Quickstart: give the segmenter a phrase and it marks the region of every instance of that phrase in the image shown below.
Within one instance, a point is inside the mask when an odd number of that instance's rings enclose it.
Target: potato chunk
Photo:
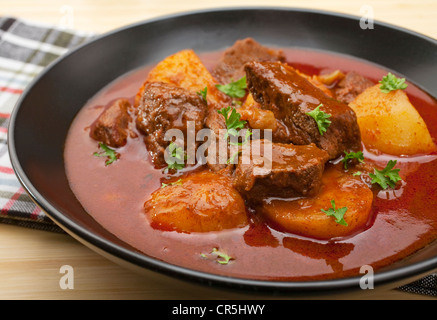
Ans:
[[[366,227],[370,219],[373,199],[373,193],[370,189],[359,177],[355,177],[334,167],[331,167],[325,171],[322,179],[323,185],[320,193],[313,197],[301,198],[295,200],[281,199],[275,198],[264,201],[260,209],[263,214],[276,225],[288,232],[313,238],[325,240],[353,235]],[[332,207],[331,200],[335,200],[336,209],[347,207],[344,219],[349,226],[340,225],[336,222],[334,217],[326,215],[322,210],[327,210]]]
[[[145,212],[150,219],[151,224],[154,228],[168,231],[176,231],[184,233],[218,231],[226,229],[237,228],[248,225],[248,217],[246,212],[244,200],[240,195],[232,186],[230,178],[207,171],[203,171],[188,176],[177,182],[157,190],[152,194],[150,199],[144,203],[144,208]]]
[[[363,143],[370,149],[376,149],[384,153],[395,155],[410,155],[426,153],[436,151],[436,147],[431,137],[427,127],[424,121],[409,100],[407,95],[403,90],[398,90],[387,93],[381,92],[378,84],[367,89],[357,97],[354,101],[349,104],[357,115]]]
[[[178,52],[166,58],[157,64],[150,72],[145,83],[152,82],[161,82],[170,83],[174,85],[196,93],[202,91],[207,87],[207,99],[209,103],[221,105],[223,103],[230,103],[229,98],[218,90],[215,85],[218,84],[199,58],[193,50],[187,49]],[[136,97],[136,106],[138,104],[143,92],[145,84],[140,89]]]

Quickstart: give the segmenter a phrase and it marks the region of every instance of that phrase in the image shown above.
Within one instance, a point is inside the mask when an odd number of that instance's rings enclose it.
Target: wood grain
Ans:
[[[28,229],[9,225],[0,225],[0,299],[212,299],[257,298],[220,290],[217,290],[158,277],[154,274],[140,275],[111,262],[83,245],[68,235]],[[47,24],[65,25],[80,30],[101,33],[132,23],[160,16],[192,10],[221,7],[262,6],[277,6],[307,8],[326,10],[360,16],[360,9],[363,4],[372,6],[376,20],[407,28],[437,39],[437,0],[400,1],[394,0],[377,1],[373,0],[364,1],[338,0],[329,1],[251,0],[234,0],[208,1],[187,0],[183,1],[169,0],[151,1],[129,0],[120,1],[110,0],[67,1],[51,0],[44,1],[26,0],[16,0],[10,1],[0,0],[0,15],[23,18]],[[423,296],[408,294],[394,290],[371,292],[360,299],[431,299]],[[59,268],[64,265],[72,266],[74,271],[74,289],[61,289],[60,282],[62,275]]]
[[[375,20],[389,23],[421,33],[437,39],[437,25],[436,21],[437,5],[436,0],[417,0],[413,1],[387,0],[382,1],[376,0],[359,1],[355,0],[308,0],[304,1],[290,0],[223,0],[219,1],[197,0],[178,1],[174,0],[147,1],[133,0],[118,1],[112,0],[92,0],[88,1],[74,0],[67,1],[51,0],[8,0],[0,0],[0,15],[11,15],[51,24],[61,24],[72,18],[72,25],[75,29],[102,33],[129,24],[164,15],[189,11],[221,7],[259,6],[307,8],[330,11],[358,16],[362,16],[361,8],[365,5],[372,7]]]
[[[290,297],[274,297],[250,295],[215,289],[184,282],[152,273],[144,275],[120,266],[89,249],[68,235],[23,228],[15,226],[0,224],[0,300],[24,300],[29,299],[50,300],[54,299],[61,300],[117,299],[122,300],[155,299],[177,300],[182,299],[193,300],[216,299],[286,299]],[[363,296],[356,297],[340,296],[334,298],[341,299],[410,299],[426,300],[431,298],[418,295],[408,294],[395,290],[388,291],[363,292]],[[63,265],[72,266],[74,273],[73,289],[62,289],[60,283],[64,274],[59,271]],[[323,299],[327,297],[311,297],[311,299]]]

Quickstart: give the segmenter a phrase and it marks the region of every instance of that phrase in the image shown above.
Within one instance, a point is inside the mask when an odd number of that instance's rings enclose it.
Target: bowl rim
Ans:
[[[47,216],[67,233],[85,245],[90,245],[114,257],[125,261],[141,268],[145,268],[172,277],[176,276],[183,280],[194,281],[212,286],[255,292],[275,292],[286,293],[349,290],[355,290],[360,289],[360,276],[336,279],[310,281],[290,281],[256,280],[215,274],[195,270],[165,262],[125,248],[101,237],[68,218],[59,210],[50,204],[37,190],[25,173],[16,151],[14,136],[16,118],[21,106],[29,93],[38,82],[59,63],[88,45],[129,29],[146,24],[194,15],[234,11],[260,11],[265,10],[283,12],[307,13],[349,19],[359,21],[360,17],[353,15],[316,9],[287,7],[263,6],[240,6],[238,7],[222,7],[194,10],[164,15],[126,25],[96,36],[91,40],[72,49],[45,67],[27,86],[17,101],[11,113],[8,128],[8,151],[12,167],[20,183],[33,202],[45,212]],[[374,281],[375,287],[401,281],[406,278],[422,276],[430,273],[437,269],[437,256],[425,261],[417,262],[401,268],[374,273]],[[375,24],[409,34],[437,44],[436,40],[426,35],[398,26],[376,20]]]

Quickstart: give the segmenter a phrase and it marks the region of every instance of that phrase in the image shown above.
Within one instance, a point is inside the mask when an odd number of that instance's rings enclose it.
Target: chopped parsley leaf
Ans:
[[[217,255],[217,259],[216,261],[221,264],[228,264],[230,260],[234,259],[228,255],[227,254],[223,252],[218,250],[217,248],[213,248],[213,251],[211,251]]]
[[[387,165],[383,170],[374,169],[374,174],[370,173],[369,175],[372,179],[372,184],[379,184],[384,190],[388,188],[389,187],[394,188],[397,182],[402,180],[398,173],[399,173],[400,169],[393,169],[397,162],[397,160],[390,160]]]
[[[220,91],[233,98],[243,98],[246,94],[247,83],[246,82],[246,76],[243,76],[242,78],[236,81],[232,81],[231,83],[223,85],[221,84],[217,84],[216,86]]]
[[[182,185],[183,183],[182,184],[182,179],[181,179],[177,180],[177,181],[166,184],[167,183],[162,183],[161,188],[164,188],[168,186],[178,185]]]
[[[249,137],[253,134],[250,130],[246,130],[245,133],[245,137],[243,141],[244,142],[236,142],[230,141],[229,143],[232,145],[240,145],[238,146],[244,145],[249,141]]]
[[[351,152],[349,153],[345,151],[345,157],[340,161],[344,163],[344,169],[348,169],[348,161],[351,160],[355,159],[358,160],[359,163],[363,163],[364,161],[364,156],[362,152],[361,151],[355,152]]]
[[[381,81],[378,82],[382,85],[380,87],[381,92],[386,93],[397,90],[402,90],[406,89],[408,85],[405,83],[406,79],[404,78],[397,78],[396,76],[389,72],[388,75],[384,76]]]
[[[316,122],[320,135],[323,135],[327,130],[331,123],[331,121],[327,119],[332,116],[320,110],[320,107],[324,105],[320,103],[320,105],[310,112],[306,113],[308,115],[312,117]]]
[[[207,259],[212,255],[217,263],[224,264],[228,264],[230,260],[234,260],[235,259],[228,255],[224,252],[216,248],[213,248],[211,253],[208,254],[202,253],[200,255],[202,258]]]
[[[224,139],[227,140],[229,136],[238,137],[240,130],[244,128],[244,125],[248,122],[240,120],[241,116],[236,110],[236,109],[229,106],[217,111],[218,113],[223,115],[225,119],[225,122],[227,129]],[[249,141],[249,137],[253,134],[251,130],[246,130],[244,140],[241,142],[228,141],[230,145],[239,146],[245,145]],[[228,159],[227,163],[234,163],[235,159],[241,151],[238,151]],[[230,110],[231,112],[229,116]]]
[[[101,142],[99,142],[99,148],[103,150],[102,152],[94,152],[93,155],[99,157],[105,157],[109,158],[105,161],[105,164],[106,166],[111,164],[117,160],[119,160],[118,159],[120,155],[114,150],[110,148],[105,144]]]
[[[328,216],[332,216],[336,219],[336,223],[337,223],[344,226],[348,226],[347,222],[344,220],[344,216],[348,209],[347,207],[339,208],[341,209],[336,209],[336,207],[335,200],[331,200],[331,202],[332,208],[329,208],[327,211],[322,209],[320,210]]]
[[[171,142],[168,147],[168,151],[169,155],[168,159],[166,161],[168,165],[167,170],[180,170],[184,168],[185,166],[184,159],[185,161],[185,154],[183,149],[175,144],[174,142]]]
[[[233,258],[222,251],[219,251],[218,248],[213,248],[212,252],[210,253],[209,254],[209,255],[213,255],[216,262],[223,265],[228,264],[230,260],[234,260],[234,258]],[[202,253],[201,252],[200,256],[205,259],[208,259],[208,254]]]
[[[207,89],[209,88],[205,87],[204,89],[197,92],[197,94],[201,96],[206,103],[207,101]]]
[[[229,106],[217,111],[218,113],[223,115],[225,119],[225,123],[227,128],[227,133],[226,131],[225,140],[230,135],[234,136],[238,136],[238,130],[243,129],[246,122],[247,121],[242,121],[240,120],[241,116],[236,110],[236,109]],[[230,115],[228,117],[229,111],[231,111]]]

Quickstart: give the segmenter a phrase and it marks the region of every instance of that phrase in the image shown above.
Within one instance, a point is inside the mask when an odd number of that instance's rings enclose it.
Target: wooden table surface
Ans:
[[[0,225],[0,299],[228,299],[254,297],[179,282],[150,275],[140,275],[110,261],[86,247],[68,235],[28,229],[9,225]],[[34,0],[0,0],[0,15],[19,17],[50,24],[62,24],[81,30],[102,33],[118,27],[155,17],[178,12],[208,8],[239,6],[275,6],[320,9],[362,16],[361,9],[363,5],[371,5],[376,20],[386,22],[407,28],[437,39],[437,0],[400,1],[396,0],[361,1],[349,0],[308,0],[304,1],[290,0],[223,0],[219,1],[195,0],[166,0],[154,1],[126,0],[120,1],[106,0],[68,1],[50,0],[46,1]],[[384,291],[375,290],[360,299],[428,299],[428,297],[404,293],[396,290]],[[65,265],[72,266],[74,273],[74,289],[62,289],[60,268]]]

